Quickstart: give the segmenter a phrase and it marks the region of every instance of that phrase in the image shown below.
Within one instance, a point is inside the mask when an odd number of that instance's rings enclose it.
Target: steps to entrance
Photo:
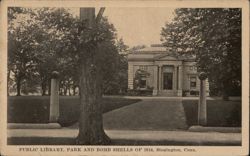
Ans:
[[[172,97],[177,96],[178,91],[176,90],[177,91],[173,90],[161,90],[160,92],[159,90],[158,96],[168,96]]]

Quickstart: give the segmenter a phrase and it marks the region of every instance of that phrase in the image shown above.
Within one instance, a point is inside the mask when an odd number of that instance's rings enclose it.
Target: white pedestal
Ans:
[[[158,90],[153,90],[153,96],[157,96],[158,94]]]
[[[177,90],[177,95],[178,97],[182,97],[182,90]]]

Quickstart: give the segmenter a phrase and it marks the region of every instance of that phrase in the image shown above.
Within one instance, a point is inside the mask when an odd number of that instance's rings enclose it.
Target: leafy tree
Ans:
[[[118,73],[116,75],[116,81],[118,85],[119,83],[119,86],[117,88],[119,89],[119,93],[123,93],[127,91],[128,81],[128,61],[126,56],[120,55],[119,56],[119,63],[117,67],[118,69]]]
[[[39,93],[39,90],[40,84],[36,83],[39,81],[39,77],[34,77],[34,79],[25,79],[22,84],[21,92],[26,95],[29,95],[30,93],[37,94]]]
[[[133,51],[145,48],[147,46],[145,45],[138,45],[136,46],[135,46],[131,48],[130,47],[130,51]]]
[[[102,70],[102,66],[105,65],[104,59],[105,53],[103,53],[101,47],[103,46],[102,44],[109,42],[114,43],[115,37],[114,29],[113,25],[109,24],[107,20],[99,17],[98,15],[95,19],[95,8],[81,8],[82,16],[81,15],[82,23],[86,20],[85,27],[78,27],[80,31],[78,32],[80,41],[78,50],[82,50],[80,54],[81,67],[80,68],[81,73],[80,80],[80,92],[81,112],[79,120],[79,133],[77,139],[77,144],[108,144],[110,141],[109,137],[105,133],[103,128],[102,115],[102,96],[103,92],[102,87],[103,77]],[[86,15],[90,15],[85,18]]]
[[[93,17],[93,8],[88,8],[87,10],[92,12],[91,17],[85,20],[76,18],[69,18],[69,20],[63,19],[59,15],[55,14],[51,15],[47,22],[54,26],[58,30],[63,30],[63,35],[60,40],[64,44],[59,44],[60,48],[61,46],[60,55],[63,56],[62,61],[65,62],[71,62],[73,59],[78,65],[79,72],[80,96],[80,106],[81,112],[79,120],[79,133],[77,139],[77,144],[105,144],[109,142],[109,138],[105,133],[103,129],[102,116],[102,95],[103,70],[102,70],[107,60],[106,55],[109,51],[104,49],[115,43],[115,31],[114,26],[108,23],[107,19],[103,18],[101,19],[99,24],[95,24],[90,27],[88,20],[94,21]],[[46,14],[44,18],[49,17]],[[60,20],[55,20],[59,18]],[[69,25],[72,27],[67,27]],[[63,21],[66,20],[67,22]]]
[[[65,40],[65,34],[69,33],[73,23],[76,20],[65,9],[53,8],[43,8],[27,9],[15,7],[16,8],[9,8],[8,14],[9,16],[9,33],[8,42],[9,46],[8,73],[14,73],[15,80],[17,88],[17,95],[20,95],[21,81],[25,79],[29,79],[32,80],[36,75],[40,78],[39,82],[41,86],[42,91],[42,95],[46,95],[45,94],[48,89],[50,92],[50,75],[52,71],[57,70],[62,73],[63,76],[68,77],[69,74],[74,73],[77,73],[72,71],[77,68],[62,68],[65,67],[70,66],[69,63],[73,58],[68,56],[71,52],[68,46],[71,41]],[[65,44],[69,44],[66,48]],[[70,53],[67,56],[66,53]]]
[[[72,79],[72,73],[77,73],[74,67],[75,62],[72,64],[73,60],[73,56],[71,51],[69,47],[71,41],[66,38],[70,34],[70,30],[74,24],[75,20],[71,14],[65,9],[61,8],[43,8],[36,10],[36,14],[35,19],[40,21],[40,25],[47,33],[48,39],[40,38],[39,51],[41,51],[37,54],[41,55],[37,58],[40,58],[39,63],[38,70],[41,76],[41,84],[44,96],[47,89],[50,93],[50,74],[55,70],[59,71],[61,81],[63,85],[62,88],[67,87],[65,88],[69,89],[69,83],[65,83],[71,81],[68,79]]]
[[[10,31],[9,39],[11,40],[9,48],[10,58],[10,69],[19,71],[14,75],[19,75],[19,72],[25,74],[25,84],[33,75],[39,77],[43,86],[43,82],[49,79],[50,71],[56,70],[60,73],[61,85],[61,89],[64,89],[65,95],[69,91],[72,85],[76,85],[79,81],[80,93],[80,104],[81,114],[79,120],[79,133],[77,139],[77,144],[107,144],[110,140],[103,130],[102,115],[103,80],[107,74],[113,74],[109,71],[115,70],[115,65],[120,65],[120,55],[118,55],[119,49],[116,43],[116,36],[114,26],[108,22],[107,18],[101,18],[98,16],[94,20],[94,8],[85,9],[92,12],[86,20],[72,17],[65,9],[59,8],[44,8],[40,9],[33,9],[28,20],[24,20],[26,23],[19,25]],[[26,65],[24,70],[21,66],[17,66],[19,62]],[[19,29],[26,34],[19,35]],[[125,69],[126,59],[121,67]],[[18,61],[21,57],[25,60]],[[90,27],[90,21],[94,21]],[[45,90],[47,87],[41,87]]]
[[[14,73],[14,81],[16,82],[17,94],[19,97],[21,94],[21,85],[23,80],[26,79],[36,76],[35,68],[36,64],[32,58],[33,58],[34,54],[34,46],[36,43],[34,40],[34,36],[30,34],[34,31],[33,26],[34,26],[32,22],[29,22],[29,23],[24,20],[20,21],[18,21],[18,25],[15,24],[15,22],[10,20],[8,24],[8,56],[8,75],[10,78],[10,73]],[[16,18],[15,11],[21,12],[20,11],[19,9],[10,9],[10,11],[12,11],[14,15],[10,16],[10,14],[8,14],[10,19],[14,19]],[[29,21],[29,16],[23,16],[23,18],[27,17],[27,21]],[[26,12],[21,15],[28,13]]]
[[[122,38],[118,39],[116,42],[116,46],[119,54],[124,55],[126,55],[128,51],[129,47],[129,46],[125,44]]]
[[[128,46],[124,44],[123,40],[119,38],[114,45],[114,43],[110,44],[106,44],[106,48],[103,47],[100,49],[106,49],[107,52],[106,52],[104,57],[106,66],[101,67],[103,72],[104,70],[103,77],[103,93],[106,94],[121,94],[125,92],[127,88],[127,69],[128,67],[126,54],[128,49]]]
[[[118,49],[118,53],[121,55],[118,55],[119,62],[117,67],[118,71],[116,75],[116,82],[120,85],[116,88],[119,88],[119,93],[123,93],[127,91],[128,81],[128,62],[127,55],[129,51],[129,46],[127,46],[124,42],[122,38],[118,40],[116,45]]]
[[[204,71],[208,74],[208,78],[211,83],[210,89],[213,89],[214,85],[218,91],[222,92],[224,98],[226,99],[232,90],[238,90],[240,95],[241,81],[241,9],[235,8],[209,8],[205,9],[201,8],[197,9],[191,9],[183,8],[181,9],[176,9],[174,18],[172,22],[166,24],[161,33],[164,44],[170,52],[177,53],[186,56],[195,55],[199,72],[200,71]]]
[[[57,70],[60,74],[60,95],[70,95],[72,90],[75,96],[75,90],[79,88],[80,64],[80,59],[79,59],[81,52],[79,45],[83,43],[83,41],[79,40],[79,35],[80,27],[86,30],[85,36],[81,38],[83,39],[87,38],[90,31],[80,20],[72,16],[66,9],[60,8],[33,8],[35,9],[19,8],[10,8],[9,13],[10,18],[9,27],[11,33],[9,35],[9,49],[10,47],[9,56],[9,76],[12,72],[16,76],[18,76],[17,72],[13,72],[15,67],[17,71],[23,71],[24,75],[23,80],[26,84],[35,78],[40,85],[42,96],[50,92],[50,75],[52,71]],[[125,55],[124,55],[128,47],[124,43],[122,39],[115,40],[99,44],[102,50],[103,55],[102,59],[105,60],[106,66],[102,66],[101,72],[103,73],[103,93],[108,94],[116,94],[119,92],[126,92],[127,83],[127,60]],[[31,55],[30,57],[24,56],[27,62],[33,62],[33,71],[21,70],[20,66],[16,66],[17,62],[13,59],[18,56],[23,48],[22,46],[17,47],[13,46],[15,43],[13,39],[16,33],[20,39],[18,44],[31,48],[26,51],[27,55]],[[26,36],[29,36],[32,41],[32,45],[24,41],[22,34],[17,34],[19,28],[27,32]],[[21,90],[27,93],[26,89],[29,87],[25,87]],[[22,19],[18,21],[18,20],[22,15]],[[15,25],[14,23],[20,23]]]

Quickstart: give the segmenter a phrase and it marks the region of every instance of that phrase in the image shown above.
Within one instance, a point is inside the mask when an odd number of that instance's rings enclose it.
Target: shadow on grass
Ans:
[[[226,127],[241,127],[241,101],[233,101],[213,100],[207,100],[207,126],[216,127],[221,127],[219,126]],[[186,119],[188,126],[197,125],[198,123],[198,100],[183,100],[183,105],[186,117]]]
[[[155,146],[164,145],[164,146],[169,145],[188,146],[240,146],[241,144],[237,142],[208,142],[198,142],[184,141],[178,140],[180,141],[166,140],[153,141],[151,140],[135,140],[117,139],[113,139],[109,145],[120,146],[128,146],[126,145],[133,146],[140,146],[138,145],[147,146],[151,145]],[[8,138],[7,144],[10,145],[76,145],[75,140],[75,138],[66,138],[61,137],[59,138],[55,138],[33,137],[26,137],[18,138],[12,137],[14,138]]]

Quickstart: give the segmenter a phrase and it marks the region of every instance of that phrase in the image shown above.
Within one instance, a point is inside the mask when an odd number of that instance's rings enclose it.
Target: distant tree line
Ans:
[[[79,51],[79,49],[84,49],[84,47],[80,48],[81,42],[87,42],[91,34],[87,32],[79,35],[80,29],[85,29],[79,18],[72,15],[67,9],[61,8],[29,8],[9,7],[8,12],[8,93],[14,93],[18,96],[22,94],[39,93],[43,95],[50,95],[50,85],[51,73],[57,70],[60,74],[60,95],[79,95],[79,68],[80,64],[79,55],[84,55],[84,53]],[[96,36],[105,36],[105,40],[99,46],[103,54],[102,61],[104,61],[101,71],[103,76],[103,82],[102,86],[104,94],[121,94],[127,91],[127,59],[125,55],[118,54],[125,51],[129,48],[124,43],[122,39],[117,39],[115,29],[113,25],[109,23],[107,19],[103,18],[101,22],[101,27]]]
[[[214,95],[222,95],[226,100],[229,95],[241,95],[241,67],[242,37],[241,32],[242,20],[241,9],[237,8],[182,8],[175,10],[175,16],[172,22],[167,23],[162,30],[162,40],[169,51],[182,55],[195,55],[197,63],[198,71],[203,71],[207,73],[210,86],[210,92]]]

